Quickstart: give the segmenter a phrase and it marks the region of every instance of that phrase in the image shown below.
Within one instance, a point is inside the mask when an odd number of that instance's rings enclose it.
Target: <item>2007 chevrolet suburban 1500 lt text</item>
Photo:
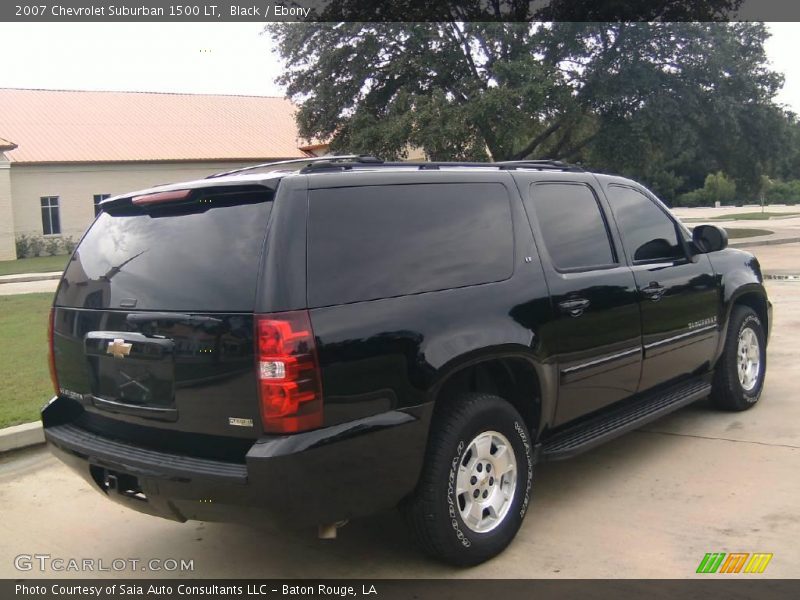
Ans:
[[[568,457],[706,396],[727,410],[745,410],[758,402],[764,380],[771,311],[756,258],[727,246],[725,231],[709,225],[687,231],[649,191],[632,181],[550,161],[499,163],[387,163],[364,157],[346,157],[254,168],[108,199],[68,263],[51,314],[51,368],[57,396],[42,410],[46,438],[52,450],[106,496],[137,510],[175,520],[244,520],[259,512],[292,522],[325,525],[399,505],[423,549],[454,564],[476,564],[500,552],[513,539],[529,507],[535,466],[541,461]]]

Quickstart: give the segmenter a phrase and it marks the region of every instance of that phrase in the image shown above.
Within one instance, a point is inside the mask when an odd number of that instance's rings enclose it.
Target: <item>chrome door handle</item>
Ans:
[[[575,317],[581,316],[590,304],[589,300],[582,298],[575,298],[562,301],[558,305],[562,312],[570,316]]]
[[[660,300],[666,291],[665,287],[656,282],[651,282],[648,287],[642,289],[641,291],[643,295],[652,301],[656,302]]]

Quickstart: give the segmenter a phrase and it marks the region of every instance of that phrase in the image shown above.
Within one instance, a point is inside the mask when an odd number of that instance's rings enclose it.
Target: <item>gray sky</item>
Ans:
[[[177,92],[255,95],[282,95],[282,91],[273,81],[280,72],[280,59],[272,53],[270,38],[260,34],[264,25],[256,23],[0,23],[0,33],[7,59],[0,70],[0,87]],[[786,75],[786,84],[778,99],[800,114],[800,23],[770,23],[773,35],[766,47],[774,68]]]
[[[280,69],[279,59],[272,54],[270,38],[261,34],[263,23],[0,23],[0,35],[8,59],[0,69],[0,87],[238,94],[245,95],[284,95],[274,80]]]

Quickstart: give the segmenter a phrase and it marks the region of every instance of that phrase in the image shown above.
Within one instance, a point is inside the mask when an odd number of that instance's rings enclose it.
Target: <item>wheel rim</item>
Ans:
[[[485,533],[494,529],[504,520],[512,504],[517,484],[517,463],[513,448],[505,436],[495,431],[487,431],[476,436],[467,446],[461,457],[458,470],[456,495],[461,518],[466,527],[476,533]]]
[[[747,327],[740,332],[738,340],[737,357],[737,368],[739,380],[742,387],[747,392],[751,391],[756,387],[759,377],[761,364],[760,347],[757,335],[751,328]]]

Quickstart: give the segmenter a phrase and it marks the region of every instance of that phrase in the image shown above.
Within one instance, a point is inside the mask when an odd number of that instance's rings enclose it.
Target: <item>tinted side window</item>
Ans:
[[[513,267],[513,237],[509,198],[504,185],[491,183],[370,186],[313,190],[310,197],[308,269],[308,294],[310,306],[323,306],[425,292],[503,280],[511,275]]]
[[[674,222],[652,201],[640,192],[624,186],[610,185],[608,189],[608,197],[613,213],[621,232],[628,255],[635,261],[670,260],[684,256],[683,248],[679,245]]]
[[[596,198],[591,189],[583,184],[551,183],[540,183],[531,186],[529,198],[524,201],[529,215],[534,215],[539,224],[546,248],[556,268],[563,270],[604,266],[615,263],[606,225]]]

